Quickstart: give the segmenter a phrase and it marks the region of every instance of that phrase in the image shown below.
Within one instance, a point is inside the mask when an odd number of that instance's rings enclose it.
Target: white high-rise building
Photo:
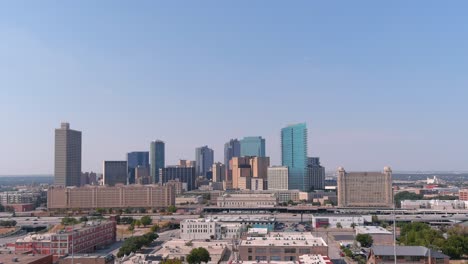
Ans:
[[[288,190],[288,181],[289,175],[287,166],[272,166],[274,167],[269,167],[267,171],[268,178],[267,183],[268,181],[268,190]]]

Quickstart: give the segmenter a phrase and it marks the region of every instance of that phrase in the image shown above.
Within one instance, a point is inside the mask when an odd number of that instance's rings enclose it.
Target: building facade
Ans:
[[[249,156],[245,157],[235,157],[231,160],[232,174],[232,189],[248,190],[252,190],[252,180],[256,178],[255,185],[255,189],[262,190],[266,189],[267,179],[267,175],[269,164],[269,157],[252,157]],[[259,182],[263,185],[258,186]]]
[[[186,160],[180,159],[178,163],[178,166],[185,167],[196,167],[196,165],[195,161],[191,160]]]
[[[128,180],[128,184],[132,184],[136,183],[136,175],[135,169],[138,167],[145,167],[149,168],[149,152],[140,151],[138,152],[133,152],[127,153],[127,162]]]
[[[186,184],[186,191],[190,191],[196,189],[196,180],[195,167],[188,167],[172,166],[168,166],[168,167],[160,169],[159,182],[161,184],[167,183],[168,181],[173,180],[178,180],[181,182]]]
[[[464,201],[468,201],[468,189],[463,189],[459,190],[459,200]]]
[[[300,124],[292,125],[286,127],[281,130],[281,139],[282,161],[282,166],[288,167],[289,171],[288,170],[289,176],[288,185],[289,189],[296,189],[304,191],[307,191],[306,171],[307,167],[307,128],[305,122]]]
[[[81,225],[76,225],[65,229],[56,233],[30,235],[16,241],[15,246],[15,252],[20,253],[29,252],[36,254],[59,256],[63,256],[74,253],[90,253],[96,250],[112,244],[116,241],[116,223],[112,221],[96,222],[91,221],[86,223],[84,227]]]
[[[175,191],[173,186],[147,185],[124,185],[112,187],[104,186],[90,186],[74,188],[56,187],[49,188],[47,195],[47,206],[49,210],[66,209],[83,209],[110,208],[166,208],[171,205],[175,205]]]
[[[127,184],[128,176],[127,178],[128,173],[127,166],[127,162],[125,161],[104,161],[103,164],[103,179],[104,185],[113,186],[117,184]]]
[[[150,175],[150,168],[146,166],[138,166],[134,169],[135,173],[135,183],[138,184],[151,184],[152,180],[151,176]]]
[[[60,186],[80,186],[81,176],[82,135],[81,131],[71,130],[69,123],[62,123],[60,128],[55,130],[55,156],[54,179],[54,184]]]
[[[341,166],[338,170],[338,206],[341,207],[377,207],[375,208],[385,207],[389,208],[393,206],[392,171],[390,167],[385,167],[383,172],[346,172]]]
[[[306,183],[307,187],[307,191],[318,190],[323,190],[325,187],[325,169],[320,163],[320,159],[317,157],[309,157],[308,159],[307,172]]]
[[[207,176],[207,172],[210,171],[212,166],[214,162],[214,151],[206,146],[201,146],[203,147],[196,148],[195,154],[196,158],[196,175],[199,176]]]
[[[253,137],[244,137],[244,138],[240,140],[240,157],[247,156],[266,157],[265,148],[265,139],[259,136],[255,136]]]
[[[391,264],[395,263],[428,264],[449,264],[450,262],[449,257],[435,250],[431,250],[425,247],[419,246],[395,246],[397,247],[380,245],[378,246],[372,246],[368,259],[367,264]],[[396,253],[396,261],[394,257]]]
[[[302,255],[309,254],[313,254],[328,255],[328,246],[322,238],[318,237],[314,237],[311,233],[289,232],[282,232],[280,233],[272,232],[264,237],[248,237],[240,242],[239,249],[239,260],[246,261],[298,261]]]
[[[312,227],[315,228],[327,227],[332,228],[337,228],[338,223],[344,228],[351,228],[353,223],[357,226],[361,226],[368,222],[372,222],[372,217],[369,215],[365,216],[357,215],[334,215],[319,214],[315,215],[312,215]]]
[[[272,167],[269,167],[267,172],[268,178],[268,190],[288,190],[288,167],[284,166],[276,166]]]
[[[240,157],[240,142],[236,139],[231,139],[229,142],[225,143],[224,148],[224,162],[226,171],[225,173],[226,177],[226,181],[228,181],[232,182],[232,176],[230,164],[230,160],[234,157]]]
[[[275,207],[278,203],[278,198],[273,194],[248,193],[238,193],[234,194],[225,194],[217,198],[217,207],[243,208],[269,207]]]
[[[152,179],[152,183],[159,183],[159,175],[160,169],[164,168],[165,166],[165,144],[163,141],[159,140],[155,140],[150,143],[150,175]]]
[[[222,182],[227,179],[226,178],[225,176],[226,170],[226,166],[223,164],[219,162],[212,164],[212,181],[215,182]]]

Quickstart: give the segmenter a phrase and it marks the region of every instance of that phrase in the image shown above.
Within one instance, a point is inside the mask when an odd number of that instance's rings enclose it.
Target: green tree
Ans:
[[[338,222],[336,225],[336,227],[340,229],[343,228],[343,227],[341,223],[342,222]]]
[[[136,225],[139,229],[141,225],[142,225],[141,220],[135,220],[134,225]]]
[[[96,211],[97,213],[101,214],[101,215],[106,213],[106,210],[103,208],[97,208]]]
[[[140,220],[144,227],[146,227],[148,225],[152,224],[152,220],[150,216],[143,216]]]
[[[88,221],[88,217],[84,216],[82,216],[79,221],[82,222],[87,222]]]
[[[404,200],[419,200],[423,199],[424,195],[416,194],[411,192],[405,191],[404,191],[396,194],[395,193],[394,199],[396,203],[396,205],[399,209],[401,206],[401,201]]]
[[[63,219],[62,217],[61,224],[66,226],[67,225],[74,225],[79,223],[79,222],[76,218],[72,217],[64,217]]]
[[[130,231],[134,231],[135,228],[133,224],[131,224],[130,226],[129,224],[128,230]]]
[[[172,205],[168,207],[167,210],[167,211],[171,213],[175,213],[177,210],[176,206]]]
[[[353,229],[354,230],[357,225],[357,224],[353,222],[351,225],[351,226]]]
[[[179,259],[169,259],[165,260],[163,260],[163,261],[159,263],[161,264],[183,264],[183,262]]]
[[[209,252],[204,248],[200,247],[198,248],[196,248],[192,249],[189,255],[187,255],[187,262],[190,264],[200,264],[203,262],[207,263],[207,262],[211,260]]]
[[[368,234],[358,234],[356,237],[356,241],[358,241],[361,245],[363,247],[371,247],[373,242],[372,236]]]
[[[151,227],[151,231],[155,233],[159,231],[160,228],[159,225],[154,225]]]

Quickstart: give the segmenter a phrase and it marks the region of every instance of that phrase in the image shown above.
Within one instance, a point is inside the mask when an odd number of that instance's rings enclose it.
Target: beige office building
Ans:
[[[268,190],[288,190],[288,167],[286,166],[276,166],[272,167],[269,167],[267,172],[268,176]]]
[[[138,184],[149,184],[151,183],[150,168],[145,166],[137,166],[135,169],[135,182]]]
[[[268,167],[270,162],[269,157],[233,157],[231,161],[232,175],[232,189],[251,190],[252,182],[252,178],[261,178],[265,180],[261,182],[266,184]],[[260,189],[266,189],[263,185]]]
[[[212,181],[215,182],[223,182],[225,179],[226,181],[225,172],[226,174],[226,169],[225,165],[219,162],[212,164]]]
[[[163,208],[175,204],[175,191],[173,186],[147,185],[122,185],[113,187],[105,186],[92,186],[65,188],[65,187],[50,187],[47,194],[47,202],[48,209],[84,209],[107,208]]]
[[[81,182],[81,171],[82,139],[81,131],[71,130],[69,123],[62,123],[60,128],[55,130],[55,151],[54,184],[58,186],[80,186]]]
[[[383,173],[379,172],[346,172],[341,166],[338,170],[338,206],[341,207],[393,207],[392,175],[392,171],[390,167],[385,167]]]
[[[178,166],[183,167],[195,167],[195,161],[190,160],[186,160],[180,159],[182,160],[179,160]]]

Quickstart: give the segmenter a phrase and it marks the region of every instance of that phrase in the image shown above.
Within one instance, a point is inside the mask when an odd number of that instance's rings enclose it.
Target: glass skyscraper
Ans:
[[[240,140],[240,151],[241,157],[248,156],[266,157],[265,156],[265,139],[259,136],[255,137],[244,137],[244,138]]]
[[[301,123],[299,124],[291,125],[286,127],[281,130],[282,166],[287,166],[289,171],[288,186],[289,190],[296,189],[306,191],[307,187],[307,183],[306,179],[307,173],[307,128],[305,123]]]
[[[150,145],[150,175],[154,184],[159,182],[159,170],[165,167],[165,144],[163,141],[157,140],[156,141],[152,141]]]
[[[144,152],[141,151],[137,152],[133,152],[127,153],[127,163],[128,179],[128,183],[130,184],[134,184],[135,182],[135,169],[139,166],[149,168],[149,152]]]
[[[195,152],[196,160],[196,176],[206,176],[207,172],[211,170],[211,168],[214,162],[214,153],[212,149],[211,150],[208,146],[204,146],[202,147],[196,148],[196,154]]]

